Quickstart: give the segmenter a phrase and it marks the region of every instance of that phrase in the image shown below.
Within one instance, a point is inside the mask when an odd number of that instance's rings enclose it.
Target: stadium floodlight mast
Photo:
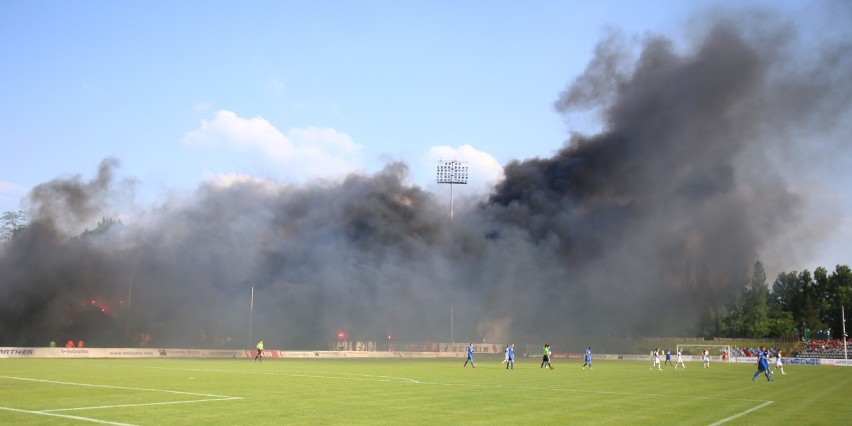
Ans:
[[[450,184],[450,223],[452,227],[454,216],[454,199],[453,184],[467,184],[468,180],[469,167],[467,163],[456,160],[448,161],[439,160],[437,167],[436,180],[438,184]],[[454,331],[453,306],[451,303],[450,310],[451,338],[451,345],[454,349]]]
[[[253,329],[252,331],[253,323],[254,300],[254,286],[252,286],[251,289],[250,307],[249,332],[249,348],[254,343],[253,338]]]
[[[463,162],[456,160],[447,161],[439,160],[437,168],[437,184],[449,184],[451,197],[450,201],[450,221],[453,222],[454,210],[453,199],[454,201],[453,186],[455,184],[467,184],[468,178],[469,167],[466,162]]]
[[[132,293],[132,275],[128,279],[128,289],[127,302],[125,306],[126,326],[126,330],[125,343],[126,347],[130,347],[130,329]]]
[[[841,306],[842,310],[842,327],[843,337],[844,355],[844,359],[848,359],[847,338],[845,314],[845,308],[842,304]]]

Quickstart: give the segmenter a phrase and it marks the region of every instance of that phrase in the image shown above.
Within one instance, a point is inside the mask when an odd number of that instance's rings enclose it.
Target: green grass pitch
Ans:
[[[665,367],[663,371],[649,370],[649,363],[624,361],[595,361],[593,370],[581,370],[579,361],[556,360],[554,371],[540,370],[538,359],[519,359],[514,370],[508,372],[496,357],[478,356],[476,368],[462,368],[463,360],[383,359],[268,359],[261,363],[246,360],[126,359],[0,359],[0,424],[19,425],[65,424],[182,425],[349,424],[532,424],[711,425],[848,424],[852,416],[852,368],[787,365],[771,384],[762,377],[756,382],[751,381],[754,367],[748,364],[714,364],[707,370],[699,363],[687,364],[687,370]]]

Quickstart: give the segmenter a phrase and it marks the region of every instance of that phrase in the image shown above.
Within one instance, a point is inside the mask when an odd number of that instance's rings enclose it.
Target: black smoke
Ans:
[[[555,108],[565,115],[588,108],[600,112],[604,126],[597,135],[574,134],[553,157],[509,162],[504,179],[484,201],[458,212],[451,224],[444,204],[430,193],[408,183],[407,166],[393,162],[374,175],[351,175],[341,183],[318,182],[300,187],[259,180],[222,185],[206,182],[189,198],[175,199],[102,230],[79,236],[128,199],[134,183],[116,179],[117,161],[107,159],[90,182],[77,177],[49,181],[30,192],[30,227],[0,249],[0,345],[43,345],[52,340],[81,339],[98,346],[244,347],[261,338],[276,348],[323,348],[342,329],[354,340],[450,341],[476,340],[530,342],[591,335],[685,335],[695,333],[696,321],[710,308],[726,303],[741,289],[749,268],[767,245],[781,243],[802,221],[807,196],[794,191],[775,154],[795,148],[804,134],[810,140],[834,133],[848,119],[852,100],[849,43],[830,39],[803,53],[797,24],[763,12],[754,20],[753,14],[708,16],[692,35],[696,43],[682,47],[661,36],[646,36],[638,46],[616,32],[599,44],[587,70],[559,95]]]

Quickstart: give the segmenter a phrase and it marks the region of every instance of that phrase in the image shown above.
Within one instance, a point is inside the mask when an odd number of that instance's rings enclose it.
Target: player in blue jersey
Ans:
[[[514,344],[510,344],[508,347],[507,352],[507,356],[506,369],[514,369]]]
[[[469,362],[474,369],[475,365],[473,361],[473,354],[475,350],[471,342],[467,348],[466,347],[467,354],[467,358],[463,366],[464,368]]]
[[[761,347],[758,353],[757,370],[753,377],[753,381],[756,381],[759,375],[763,373],[767,379],[767,381],[772,381],[772,378],[770,377],[768,355],[767,349]]]
[[[584,370],[587,365],[591,371],[592,367],[592,360],[591,351],[592,347],[590,345],[585,351],[585,352],[583,368]]]
[[[672,364],[671,357],[671,353],[670,349],[666,349],[665,352],[665,360],[664,365],[670,365]]]

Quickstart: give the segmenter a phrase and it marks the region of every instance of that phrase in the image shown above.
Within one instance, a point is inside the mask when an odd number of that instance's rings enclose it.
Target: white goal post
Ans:
[[[717,345],[707,344],[703,345],[697,344],[678,344],[676,347],[678,352],[680,350],[683,356],[691,356],[700,358],[702,355],[704,350],[707,349],[711,358],[715,360],[719,360],[723,362],[731,362],[731,345]]]

